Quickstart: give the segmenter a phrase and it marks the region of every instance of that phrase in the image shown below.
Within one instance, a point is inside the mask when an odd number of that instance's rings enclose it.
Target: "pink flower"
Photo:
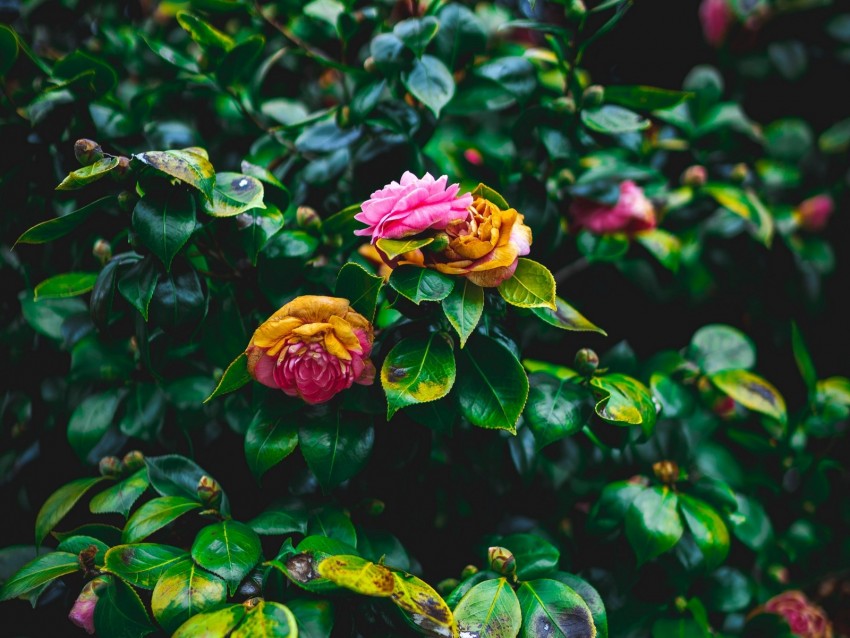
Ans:
[[[728,0],[702,0],[699,10],[699,16],[704,36],[709,45],[714,47],[718,47],[723,44],[729,29],[735,21],[735,17]]]
[[[95,634],[94,617],[94,612],[98,599],[98,591],[107,585],[108,581],[107,577],[99,576],[86,584],[76,600],[69,614],[69,618],[74,624],[83,629],[89,634]]]
[[[645,195],[642,189],[633,182],[628,180],[620,183],[620,194],[617,203],[611,206],[579,197],[572,202],[571,210],[577,229],[585,228],[595,234],[603,235],[623,232],[630,233],[651,229],[656,226],[655,212],[652,204]]]
[[[248,357],[248,371],[259,382],[270,387],[280,389],[289,396],[297,396],[311,404],[326,403],[336,394],[354,384],[372,385],[376,371],[369,357],[372,348],[373,328],[367,319],[350,308],[348,300],[340,298],[308,295],[299,297],[284,306],[257,328],[246,350]]]
[[[799,206],[797,210],[799,216],[800,224],[804,229],[815,232],[822,230],[826,225],[830,217],[834,211],[834,202],[830,196],[821,194],[804,200]]]
[[[372,236],[372,244],[382,238],[395,239],[414,235],[430,229],[444,230],[451,222],[466,218],[467,208],[472,202],[472,197],[469,193],[458,197],[459,183],[447,187],[448,176],[443,176],[436,180],[427,172],[421,179],[406,171],[398,184],[395,180],[380,190],[373,192],[369,200],[362,204],[361,211],[354,218],[366,224],[367,228],[355,231],[355,235]]]
[[[778,595],[767,601],[759,611],[777,614],[783,617],[788,623],[793,633],[801,638],[832,638],[833,634],[832,626],[823,609],[817,605],[808,600],[803,592],[796,590],[791,590]]]

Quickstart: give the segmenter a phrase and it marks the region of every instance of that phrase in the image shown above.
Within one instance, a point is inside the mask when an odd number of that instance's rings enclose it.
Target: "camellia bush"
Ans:
[[[850,410],[844,246],[849,179],[850,103],[835,94],[850,62],[850,12],[828,0],[701,0],[669,10],[625,0],[467,2],[439,0],[230,0],[138,1],[0,1],[0,105],[4,379],[0,463],[3,516],[0,580],[4,627],[14,636],[375,638],[416,635],[451,638],[830,638],[850,635],[850,482],[847,431]],[[638,63],[654,48],[680,69],[681,75]],[[681,27],[685,48],[664,44]]]

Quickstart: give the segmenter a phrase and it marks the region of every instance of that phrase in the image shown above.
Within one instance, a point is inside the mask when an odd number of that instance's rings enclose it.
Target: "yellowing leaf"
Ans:
[[[353,555],[339,555],[324,559],[318,566],[319,575],[357,593],[370,596],[387,597],[393,594],[394,585],[393,574],[389,569]]]

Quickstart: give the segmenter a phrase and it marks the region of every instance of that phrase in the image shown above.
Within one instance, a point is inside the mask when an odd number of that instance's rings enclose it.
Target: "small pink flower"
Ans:
[[[767,601],[759,611],[777,614],[785,618],[794,634],[801,638],[832,638],[833,634],[832,626],[823,609],[817,605],[808,600],[803,592],[796,590],[790,590],[776,596]]]
[[[821,195],[814,196],[803,201],[799,206],[797,211],[799,215],[800,224],[804,229],[815,232],[822,230],[826,225],[830,217],[834,211],[834,203],[830,195]]]
[[[83,629],[89,634],[95,634],[94,617],[94,612],[98,599],[98,591],[108,584],[107,578],[103,576],[99,576],[86,584],[76,600],[69,614],[69,618],[74,624]]]
[[[479,166],[483,164],[483,157],[479,150],[472,148],[464,150],[463,155],[467,162],[475,166]]]
[[[699,16],[704,36],[709,45],[714,47],[718,47],[723,44],[729,29],[735,21],[735,16],[728,0],[702,0],[699,10]]]
[[[607,205],[588,199],[578,198],[573,201],[571,210],[577,229],[585,228],[594,234],[603,235],[623,232],[632,233],[651,229],[656,226],[656,219],[653,206],[640,187],[632,181],[627,180],[620,184],[620,194],[617,203],[612,206]]]
[[[369,199],[362,204],[361,211],[354,217],[368,226],[367,228],[356,230],[355,235],[371,236],[373,244],[380,238],[396,239],[414,235],[430,229],[443,230],[452,222],[466,218],[468,214],[467,208],[472,204],[472,196],[466,193],[458,198],[459,184],[447,185],[448,176],[443,176],[436,180],[427,172],[421,179],[406,171],[399,182],[394,181],[380,190],[374,192]]]

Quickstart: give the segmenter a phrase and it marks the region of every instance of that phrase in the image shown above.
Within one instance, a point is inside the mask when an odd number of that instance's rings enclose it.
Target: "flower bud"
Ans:
[[[308,206],[298,206],[296,213],[296,221],[301,228],[308,229],[314,228],[317,229],[321,226],[321,219],[314,209]]]
[[[108,456],[102,458],[99,463],[99,470],[101,475],[105,477],[118,478],[123,474],[123,464],[121,460],[114,456]]]
[[[125,470],[129,473],[135,472],[145,467],[145,458],[141,451],[136,450],[132,450],[125,455],[122,460]]]
[[[377,73],[377,66],[375,61],[373,57],[369,56],[365,60],[363,65],[365,70],[369,73]]]
[[[604,88],[600,85],[589,85],[584,91],[582,97],[582,105],[586,108],[593,108],[601,105],[604,100],[605,94]]]
[[[242,603],[245,608],[250,609],[258,606],[263,600],[261,597],[254,597],[247,600]]]
[[[684,185],[694,187],[702,187],[707,182],[707,171],[705,167],[700,165],[692,165],[684,171],[681,177],[681,183]]]
[[[479,166],[483,164],[483,157],[480,151],[476,149],[472,148],[468,148],[463,152],[463,156],[466,161],[475,166]]]
[[[88,574],[92,573],[95,568],[95,559],[98,552],[99,551],[97,545],[90,545],[78,553],[78,561],[81,569],[84,573]]]
[[[204,505],[217,510],[220,507],[222,499],[222,491],[220,486],[217,481],[205,475],[198,481],[197,492],[198,497]]]
[[[384,511],[386,506],[384,502],[380,500],[376,499],[370,499],[365,505],[366,511],[372,516],[377,516],[381,515]]]
[[[515,576],[516,568],[516,560],[513,554],[507,549],[502,547],[495,546],[488,548],[488,560],[490,569],[504,576]]]
[[[86,583],[76,600],[70,612],[68,617],[70,621],[90,634],[95,634],[94,617],[94,612],[99,596],[98,592],[104,588],[108,583],[108,578],[104,576],[100,576]]]
[[[262,594],[263,575],[261,571],[254,569],[240,584],[237,593],[240,596],[251,598],[263,595]]]
[[[565,168],[559,170],[557,174],[557,178],[559,185],[564,186],[569,186],[575,183],[576,179],[575,175],[571,169]]]
[[[474,565],[468,565],[464,567],[461,573],[461,580],[468,578],[474,574],[478,573],[479,569]]]
[[[586,7],[583,0],[571,0],[568,4],[566,11],[567,17],[577,19],[584,17],[586,15],[587,11]]]
[[[112,249],[109,242],[99,237],[94,243],[92,251],[93,256],[99,261],[101,265],[105,265],[112,257]]]
[[[574,98],[567,96],[561,96],[552,101],[552,107],[556,112],[572,114],[576,112],[576,104]]]
[[[739,163],[732,167],[730,174],[730,179],[736,182],[741,183],[746,182],[750,175],[750,171],[745,163]]]
[[[834,203],[832,199],[829,195],[822,194],[814,196],[805,200],[798,206],[797,210],[800,226],[806,230],[814,232],[822,230],[826,225],[830,217],[834,211]]]
[[[452,578],[448,578],[441,581],[437,584],[436,589],[441,595],[445,596],[455,589],[460,582],[456,579]]]
[[[90,139],[83,138],[76,141],[74,147],[75,158],[84,166],[88,166],[104,158],[104,154],[100,145],[96,142]]]
[[[121,181],[130,171],[130,159],[125,156],[118,156],[118,163],[114,170],[109,173],[110,177],[117,181]]]
[[[599,357],[592,349],[586,348],[582,348],[577,353],[575,357],[575,366],[580,375],[587,377],[591,377],[597,369],[599,365]]]
[[[423,248],[425,250],[438,253],[442,252],[448,247],[450,240],[446,233],[439,233],[434,237],[434,241]]]
[[[672,485],[678,480],[680,472],[679,466],[676,462],[668,460],[663,460],[653,464],[653,470],[657,478],[663,483],[668,486]]]
[[[131,191],[127,190],[118,194],[117,198],[119,206],[123,212],[129,213],[132,212],[139,198],[137,194]]]

